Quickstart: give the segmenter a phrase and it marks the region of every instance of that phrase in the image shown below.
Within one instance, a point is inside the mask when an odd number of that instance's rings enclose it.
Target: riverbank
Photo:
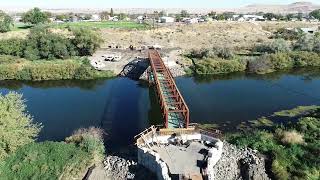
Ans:
[[[264,74],[273,72],[281,70],[288,70],[297,68],[310,67],[320,67],[320,54],[312,52],[300,51],[294,51],[290,52],[284,52],[271,54],[267,54],[256,57],[245,57],[237,56],[231,59],[213,58],[207,58],[203,59],[195,58],[191,59],[194,64],[190,67],[196,75],[225,74],[236,72],[247,72],[259,74]]]
[[[85,80],[105,78],[108,78],[116,76],[110,71],[97,71],[91,66],[86,58],[79,58],[77,57],[69,59],[63,60],[36,60],[32,61],[12,56],[1,55],[0,58],[0,80],[28,80],[32,81],[53,80],[72,80],[70,79],[79,80]]]
[[[318,147],[320,142],[319,138],[320,122],[320,106],[310,106],[308,107],[300,107],[290,110],[280,111],[275,113],[271,116],[261,118],[256,121],[249,121],[249,126],[241,124],[243,131],[227,135],[227,140],[231,143],[243,148],[249,147],[254,149],[265,155],[268,159],[268,170],[272,178],[281,179],[316,179],[320,177],[319,160],[318,155],[319,151]],[[275,122],[281,118],[286,120],[285,122],[280,124]]]

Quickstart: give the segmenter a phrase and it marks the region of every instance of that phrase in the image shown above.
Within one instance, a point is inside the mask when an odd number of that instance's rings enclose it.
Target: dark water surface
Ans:
[[[78,128],[94,126],[102,127],[108,134],[107,145],[111,149],[118,149],[132,143],[132,137],[151,124],[161,124],[159,109],[153,89],[149,89],[148,85],[142,82],[138,82],[124,78],[90,81],[60,81],[32,82],[0,81],[0,93],[5,94],[12,90],[22,94],[27,101],[27,109],[36,122],[41,122],[44,127],[40,134],[39,140],[62,140]],[[231,129],[237,126],[240,122],[255,119],[262,116],[266,116],[276,111],[293,108],[300,105],[320,105],[320,70],[313,69],[288,72],[274,73],[262,76],[248,75],[241,73],[221,76],[189,77],[182,77],[176,78],[176,82],[189,107],[192,122],[218,124],[226,129]]]

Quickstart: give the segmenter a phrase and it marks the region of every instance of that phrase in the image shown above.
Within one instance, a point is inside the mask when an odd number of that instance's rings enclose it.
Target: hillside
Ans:
[[[320,5],[314,4],[310,2],[297,2],[287,5],[275,5],[259,4],[249,5],[245,7],[237,9],[235,9],[235,12],[240,12],[245,13],[252,12],[250,13],[257,12],[264,12],[283,13],[285,14],[290,13],[308,13],[316,9],[320,9]]]

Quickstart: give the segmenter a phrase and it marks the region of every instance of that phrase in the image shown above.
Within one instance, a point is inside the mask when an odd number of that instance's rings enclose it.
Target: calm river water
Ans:
[[[94,126],[102,127],[108,133],[107,146],[111,149],[123,148],[132,143],[132,137],[152,124],[161,124],[160,111],[155,96],[154,90],[145,83],[122,78],[93,81],[60,81],[32,82],[0,81],[0,93],[5,94],[12,90],[22,94],[26,100],[28,112],[33,116],[36,122],[41,122],[44,126],[39,137],[39,141],[50,140],[62,140],[78,128]],[[191,121],[199,123],[215,123],[226,129],[232,130],[241,122],[269,115],[273,112],[280,110],[293,108],[300,105],[320,105],[320,69],[307,70],[297,70],[289,72],[274,73],[266,75],[247,75],[242,73],[220,76],[190,77],[182,77],[176,78],[176,82],[190,109]]]

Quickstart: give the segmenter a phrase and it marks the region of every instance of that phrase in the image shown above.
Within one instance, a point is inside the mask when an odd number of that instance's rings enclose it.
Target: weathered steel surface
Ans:
[[[155,87],[159,100],[162,112],[163,117],[165,121],[165,128],[187,128],[189,125],[189,110],[183,98],[176,85],[173,77],[169,69],[165,65],[158,51],[154,50],[149,50],[149,57],[151,68],[148,73],[148,78],[149,82],[154,83]]]

